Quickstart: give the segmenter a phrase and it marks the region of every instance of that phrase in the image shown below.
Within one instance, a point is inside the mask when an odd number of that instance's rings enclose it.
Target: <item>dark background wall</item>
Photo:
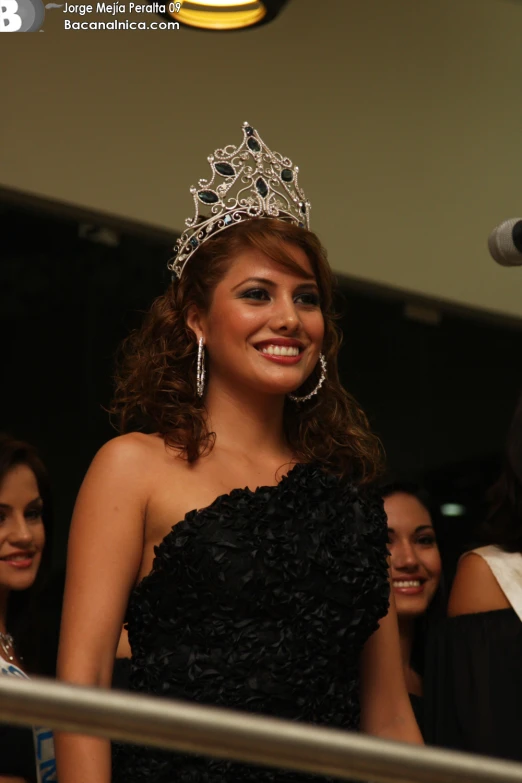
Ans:
[[[0,428],[36,444],[50,469],[54,490],[57,533],[54,552],[58,563],[64,562],[66,537],[74,499],[91,458],[102,443],[116,434],[103,407],[110,401],[113,360],[116,347],[154,297],[162,292],[168,280],[166,265],[175,236],[150,233],[138,226],[120,226],[117,230],[88,227],[84,217],[53,214],[41,208],[0,203],[0,313],[2,338],[0,364],[2,368]],[[406,295],[384,296],[377,290],[362,290],[349,280],[341,280],[339,304],[344,313],[341,324],[345,337],[339,363],[344,383],[366,410],[387,451],[390,469],[396,474],[420,477],[433,490],[438,502],[460,501],[467,508],[464,516],[439,519],[440,534],[453,562],[482,514],[482,491],[495,475],[506,429],[522,384],[522,333],[516,325],[485,320],[478,314],[455,314],[438,307],[438,317],[418,320],[405,315]],[[512,270],[513,284],[522,286],[517,270]]]

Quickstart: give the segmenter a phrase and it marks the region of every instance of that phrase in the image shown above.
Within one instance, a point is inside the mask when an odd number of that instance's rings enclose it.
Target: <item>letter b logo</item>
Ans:
[[[18,12],[19,9],[17,0],[0,0],[0,30],[3,32],[16,32],[20,30],[22,26],[22,19]]]
[[[0,0],[0,32],[30,32],[37,31],[41,26],[43,22],[45,14],[45,10],[42,0]]]

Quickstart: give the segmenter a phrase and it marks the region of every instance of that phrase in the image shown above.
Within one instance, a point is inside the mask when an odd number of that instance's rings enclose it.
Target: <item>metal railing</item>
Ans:
[[[24,680],[0,675],[0,721],[20,725],[43,725],[53,729],[104,737],[110,739],[180,751],[349,779],[370,780],[376,783],[454,783],[522,783],[522,764],[456,752],[389,741],[358,734],[159,698],[65,684],[43,679]]]

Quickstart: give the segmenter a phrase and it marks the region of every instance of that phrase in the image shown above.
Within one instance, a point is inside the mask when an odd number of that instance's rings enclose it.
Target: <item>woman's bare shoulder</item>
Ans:
[[[130,432],[116,437],[108,441],[100,448],[95,457],[95,461],[109,462],[124,467],[138,466],[142,467],[150,464],[150,460],[164,459],[177,460],[177,452],[172,449],[167,449],[163,438],[157,434],[148,434],[140,432]]]
[[[510,604],[500,587],[486,560],[478,554],[470,552],[460,560],[448,603],[448,616],[453,617],[460,615],[479,613],[509,608]]]

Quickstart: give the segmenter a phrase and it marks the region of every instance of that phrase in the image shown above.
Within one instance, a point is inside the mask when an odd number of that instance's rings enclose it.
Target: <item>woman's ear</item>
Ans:
[[[186,322],[187,326],[195,335],[197,342],[201,338],[205,339],[205,335],[203,322],[204,320],[197,306],[194,304],[188,308]]]

